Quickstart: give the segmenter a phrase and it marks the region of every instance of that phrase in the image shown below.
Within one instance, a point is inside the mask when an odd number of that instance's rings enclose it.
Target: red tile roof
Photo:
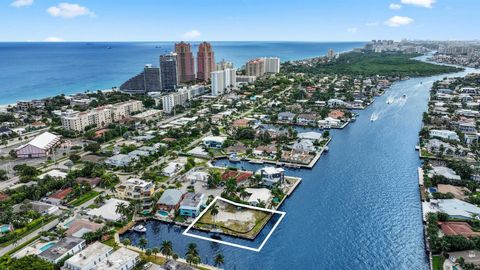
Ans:
[[[57,199],[62,200],[72,192],[74,190],[70,187],[62,190],[60,190],[49,196],[49,198]]]
[[[474,232],[471,227],[467,222],[455,222],[451,221],[453,222],[439,222],[441,229],[445,235],[453,236],[456,235],[461,235],[467,237],[475,237],[480,236],[480,232]]]

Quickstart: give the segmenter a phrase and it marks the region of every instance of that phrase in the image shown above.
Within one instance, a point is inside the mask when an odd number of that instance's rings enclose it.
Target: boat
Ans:
[[[139,232],[141,233],[145,233],[147,231],[146,227],[141,224],[137,225],[133,227],[133,231]]]
[[[250,160],[249,162],[253,164],[264,164],[264,161],[260,160]]]
[[[327,146],[324,147],[324,152],[328,152],[329,151],[329,147]]]
[[[403,93],[402,98],[407,98],[407,96],[408,95],[404,94]]]
[[[418,151],[420,150],[420,146],[418,144],[415,146],[415,150]]]
[[[215,234],[210,236],[212,237],[210,238],[217,240],[221,240],[222,239],[219,235]]]
[[[234,153],[230,155],[228,159],[229,159],[230,162],[240,162],[241,160],[242,159],[235,154],[237,153]]]
[[[107,46],[107,49],[112,49],[112,47],[111,46]]]

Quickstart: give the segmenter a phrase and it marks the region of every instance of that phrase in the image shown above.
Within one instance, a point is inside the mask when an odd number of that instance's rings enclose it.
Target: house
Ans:
[[[22,204],[18,204],[14,206],[13,207],[13,211],[14,213],[18,213],[23,211],[23,206],[26,205],[34,211],[35,211],[43,215],[51,215],[58,211],[59,207],[56,205],[49,204],[44,202],[36,201],[27,201]]]
[[[93,188],[97,187],[100,183],[101,182],[101,178],[99,177],[90,178],[84,177],[77,177],[75,181],[76,181],[77,184],[87,184],[91,187]]]
[[[463,258],[464,263],[468,264],[472,264],[476,266],[480,266],[480,251],[474,250],[464,250],[466,251],[461,251],[449,252],[448,251],[449,259],[452,263],[457,263],[458,258]]]
[[[222,181],[226,181],[229,179],[233,179],[238,183],[244,182],[245,181],[254,175],[252,174],[254,173],[247,171],[242,171],[230,170],[226,170],[222,175],[221,177]]]
[[[63,227],[67,229],[65,232],[66,235],[75,237],[82,238],[84,234],[90,232],[94,232],[104,227],[104,225],[84,219],[75,219],[68,221],[67,225],[64,224]]]
[[[92,209],[87,212],[87,215],[93,217],[99,217],[107,221],[118,221],[123,218],[123,214],[117,213],[117,206],[121,204],[126,205],[124,206],[128,207],[130,203],[127,201],[117,199],[113,198],[111,198],[105,202],[101,207]]]
[[[179,207],[183,197],[183,192],[177,189],[168,189],[166,190],[165,190],[160,198],[157,203],[157,208],[160,210],[166,211],[177,210]]]
[[[456,199],[442,199],[438,201],[438,211],[448,214],[451,218],[468,220],[472,219],[474,215],[479,216],[480,214],[480,208],[475,205]],[[432,202],[433,205],[436,202]]]
[[[65,179],[67,175],[67,173],[61,171],[56,169],[52,170],[51,170],[38,176],[39,179],[43,179],[47,176],[54,178]]]
[[[439,222],[439,224],[444,235],[453,236],[460,235],[466,237],[476,237],[480,236],[480,232],[476,232],[472,230],[471,226],[466,222],[448,221],[444,222]]]
[[[324,129],[336,128],[341,126],[341,120],[336,119],[331,117],[327,117],[327,118],[318,121],[319,128]]]
[[[293,144],[291,148],[296,151],[305,152],[315,152],[316,150],[316,148],[311,140],[303,139],[299,141],[297,141]]]
[[[302,125],[312,125],[316,123],[317,115],[315,114],[299,114],[297,118],[297,124]]]
[[[456,132],[448,130],[441,130],[433,129],[429,131],[429,133],[431,137],[435,137],[443,139],[459,141],[460,140],[459,137]]]
[[[322,133],[310,131],[311,132],[306,132],[298,133],[297,136],[300,139],[310,140],[313,141],[320,140],[324,137],[322,137]]]
[[[110,157],[104,161],[106,165],[108,165],[114,167],[122,167],[130,165],[133,161],[137,160],[137,157],[132,155],[120,154],[118,154],[111,157]]]
[[[202,143],[208,148],[215,148],[219,149],[222,148],[223,145],[227,138],[226,137],[218,136],[208,136],[202,139]]]
[[[205,205],[205,198],[204,194],[198,193],[187,193],[180,204],[179,211],[180,215],[193,218],[199,215],[201,211],[201,210]]]
[[[40,253],[38,256],[43,259],[53,264],[56,264],[61,261],[68,256],[73,255],[79,252],[84,249],[85,245],[85,240],[80,238],[74,237],[65,237],[60,240],[56,243],[50,248]]]
[[[295,117],[295,114],[290,112],[280,112],[278,115],[278,121],[281,122],[293,122]]]
[[[457,175],[455,171],[447,167],[441,166],[435,166],[432,168],[431,175],[431,176],[436,175],[438,175],[443,177],[449,180],[458,181],[462,180],[460,179],[462,178],[458,175]]]
[[[61,205],[67,197],[73,190],[70,186],[69,188],[63,189],[56,192],[49,196],[46,200],[46,202],[47,202],[54,205]]]
[[[270,200],[271,196],[271,192],[269,189],[265,188],[246,188],[245,191],[249,194],[250,194],[249,198],[246,201],[250,204],[248,205],[257,206],[259,202],[263,202],[266,204],[271,201]]]
[[[249,122],[251,122],[247,119],[238,119],[234,121],[233,122],[233,126],[237,128],[244,128],[249,126]]]
[[[90,270],[94,268],[99,263],[107,259],[112,252],[113,252],[113,248],[100,242],[95,242],[88,246],[82,251],[76,254],[65,261],[64,266],[65,269],[76,270]]]
[[[169,162],[167,166],[162,170],[162,174],[166,176],[171,177],[176,176],[185,166],[185,164],[181,163],[173,162]]]
[[[13,133],[13,132],[10,128],[5,126],[1,126],[0,129],[0,136],[4,135],[7,136]]]
[[[145,209],[150,209],[153,203],[151,197],[155,190],[155,184],[152,182],[148,182],[141,179],[132,178],[118,185],[115,190],[116,196],[121,199],[134,200],[140,201],[142,209],[147,210]]]
[[[139,263],[140,259],[140,255],[136,252],[123,247],[121,247],[110,255],[107,259],[103,260],[96,265],[97,266],[92,269],[97,270],[128,270],[132,269]]]
[[[278,185],[284,182],[284,169],[280,168],[270,167],[265,167],[260,170],[261,179],[263,184],[269,187],[274,187],[272,186]]]
[[[332,110],[328,115],[328,117],[335,119],[343,119],[345,117],[345,113],[343,111],[337,110]]]
[[[52,154],[54,149],[60,142],[60,136],[58,136],[48,132],[45,132],[38,136],[34,139],[28,143],[19,147],[15,150],[17,157],[22,158],[28,158],[45,157]]]
[[[346,107],[348,104],[342,100],[338,99],[330,99],[327,101],[327,105],[330,107]]]
[[[276,145],[272,144],[269,145],[262,145],[255,148],[252,153],[257,157],[261,157],[267,155],[273,157],[278,153]]]

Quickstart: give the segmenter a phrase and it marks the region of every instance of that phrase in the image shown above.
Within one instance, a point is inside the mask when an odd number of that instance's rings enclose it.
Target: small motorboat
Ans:
[[[328,152],[329,151],[329,147],[327,146],[324,147],[324,152]]]
[[[407,95],[405,94],[402,95],[403,98],[407,98]]]
[[[241,160],[241,158],[237,156],[237,154],[236,153],[232,153],[229,157],[229,161],[232,162],[240,162]]]
[[[147,231],[146,227],[141,224],[137,225],[133,227],[133,231],[139,232],[141,233],[145,233]]]
[[[415,146],[415,150],[418,151],[420,150],[420,146],[418,144]]]

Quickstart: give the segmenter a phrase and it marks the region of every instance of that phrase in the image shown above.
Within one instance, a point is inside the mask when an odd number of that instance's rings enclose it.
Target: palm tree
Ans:
[[[152,247],[152,253],[154,254],[155,258],[159,252],[160,254],[160,249],[158,247],[154,247],[153,249]]]
[[[217,204],[215,202],[211,207],[210,213],[213,219],[214,226],[215,228],[216,224],[215,220],[216,214],[217,216],[219,212],[219,208]]]
[[[128,246],[131,244],[131,240],[127,238],[123,240],[122,243],[123,245]]]
[[[143,236],[139,241],[139,245],[142,250],[143,251],[146,247],[148,243],[147,238],[146,240]]]
[[[224,256],[220,253],[216,255],[214,259],[214,266],[215,266],[219,268],[223,263],[224,265]]]
[[[173,253],[172,242],[167,240],[163,240],[161,245],[160,252],[165,256],[168,258]]]
[[[127,207],[125,203],[123,202],[116,204],[116,208],[115,212],[118,214],[125,215],[127,210]]]

